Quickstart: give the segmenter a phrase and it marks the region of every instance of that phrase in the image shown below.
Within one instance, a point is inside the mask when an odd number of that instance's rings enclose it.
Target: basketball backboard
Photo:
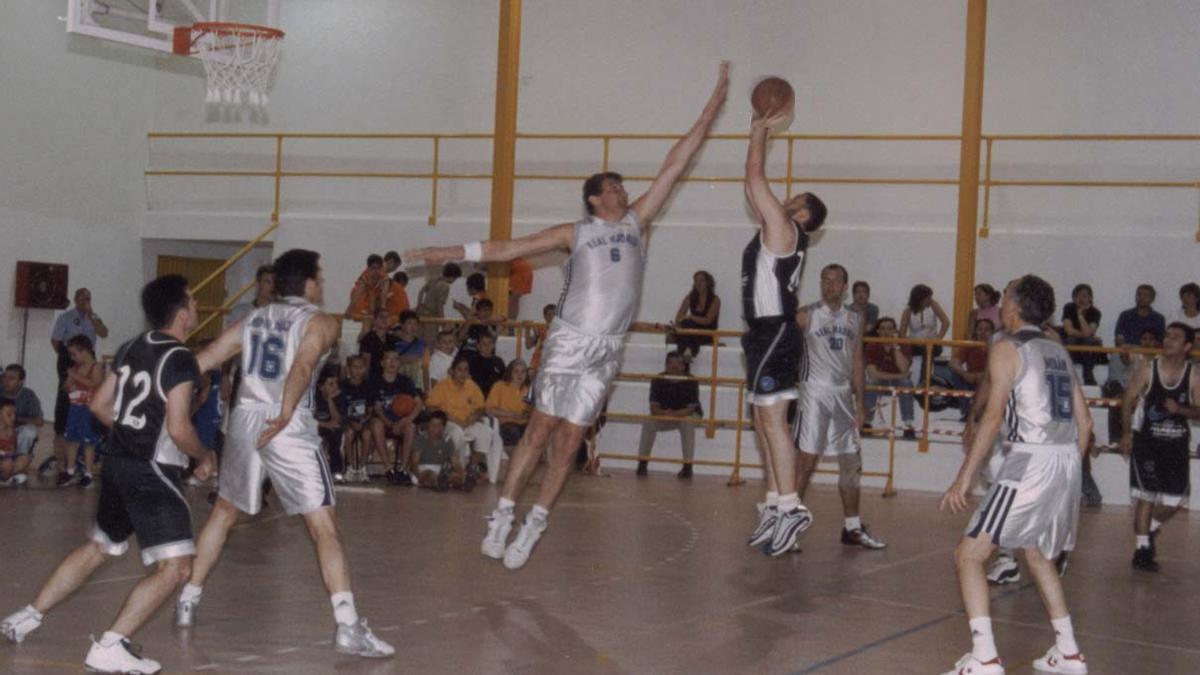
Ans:
[[[141,0],[67,0],[66,31],[169,53],[173,51],[173,35],[176,27],[211,21],[246,23],[279,28],[279,0]]]

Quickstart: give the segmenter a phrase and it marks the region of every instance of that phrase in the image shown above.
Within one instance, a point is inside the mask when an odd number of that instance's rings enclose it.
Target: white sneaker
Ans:
[[[1015,583],[1021,580],[1020,568],[1016,560],[1009,556],[1001,555],[996,558],[988,568],[986,575],[987,581],[993,584],[1001,585]]]
[[[775,506],[763,506],[759,511],[759,521],[747,544],[752,547],[758,547],[770,541],[776,527],[778,520],[778,508]]]
[[[106,646],[100,641],[93,639],[92,645],[88,653],[84,664],[87,670],[94,672],[107,673],[119,673],[145,675],[151,675],[161,670],[161,664],[156,661],[140,657],[140,646],[134,644],[127,639],[123,639]]]
[[[175,610],[175,627],[180,628],[189,628],[194,626],[195,614],[198,604],[196,601],[185,601],[180,598],[177,602]]]
[[[29,605],[5,618],[0,624],[0,631],[9,641],[20,644],[28,634],[40,627],[42,621]]]
[[[488,523],[487,531],[481,545],[481,552],[484,556],[498,560],[504,558],[508,537],[511,531],[515,513],[510,509],[505,510],[495,509],[487,519]]]
[[[519,569],[525,565],[534,547],[539,540],[548,525],[545,519],[535,518],[530,514],[525,520],[517,536],[504,552],[503,561],[505,567],[511,570]]]
[[[335,650],[339,653],[369,658],[391,658],[395,653],[395,649],[389,644],[379,639],[369,628],[365,619],[361,619],[358,623],[351,625],[338,624],[335,637]]]
[[[1082,675],[1088,672],[1085,658],[1082,653],[1068,656],[1063,654],[1055,645],[1050,648],[1044,656],[1034,661],[1034,669],[1042,672],[1076,674]]]
[[[27,483],[28,477],[25,473],[16,473],[11,479],[11,483],[13,487],[22,486]]]
[[[948,671],[942,675],[1003,675],[1004,669],[1001,660],[997,658],[986,663],[981,662],[969,652],[956,662],[953,670]]]

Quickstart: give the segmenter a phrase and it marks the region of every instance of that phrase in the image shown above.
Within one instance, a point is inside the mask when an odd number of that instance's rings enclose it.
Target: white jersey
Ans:
[[[320,311],[318,307],[299,297],[290,296],[253,311],[246,319],[242,329],[242,354],[241,359],[242,381],[238,391],[238,406],[275,407],[281,404],[286,380],[310,319]],[[298,405],[298,409],[313,410],[313,392],[320,370],[319,362],[313,370],[313,380]]]
[[[646,249],[637,215],[631,208],[619,222],[612,223],[590,216],[575,223],[572,250],[563,266],[564,286],[558,305],[556,317],[581,333],[592,335],[624,335],[628,330],[641,295],[646,255]]]
[[[1068,445],[1076,442],[1078,433],[1074,418],[1074,375],[1070,358],[1062,345],[1050,339],[1038,327],[1025,327],[1014,333],[1004,336],[1001,340],[1013,342],[1017,348],[1021,363],[1006,407],[1004,420],[1008,432],[1007,441],[1038,445]]]
[[[860,347],[859,340],[862,324],[862,315],[845,304],[836,311],[821,301],[803,308],[807,313],[804,357],[801,363],[801,381],[807,385],[812,384],[823,387],[842,388],[850,386],[854,371],[854,357]]]

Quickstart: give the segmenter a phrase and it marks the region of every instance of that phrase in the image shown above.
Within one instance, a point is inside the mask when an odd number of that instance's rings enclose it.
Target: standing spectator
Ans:
[[[68,341],[78,335],[87,336],[93,346],[97,344],[99,338],[107,338],[109,331],[100,318],[93,312],[91,292],[86,288],[80,288],[74,293],[75,308],[58,316],[52,332],[51,343],[57,356],[58,390],[55,407],[54,427],[56,435],[56,455],[65,454],[65,442],[62,438],[66,428],[69,405],[65,385],[68,371],[72,363],[66,347]]]
[[[529,366],[531,373],[536,373],[541,363],[542,347],[548,330],[556,314],[557,308],[555,304],[547,304],[542,309],[544,325],[527,327],[524,337],[524,348],[532,351]]]
[[[421,391],[429,391],[428,377],[424,367],[426,357],[427,345],[418,334],[420,325],[418,316],[415,311],[408,310],[400,315],[398,324],[389,334],[392,346],[400,358],[400,372],[408,377]]]
[[[1097,333],[1102,315],[1100,310],[1094,306],[1092,288],[1087,284],[1077,284],[1072,291],[1072,302],[1064,305],[1062,315],[1062,327],[1064,335],[1064,343],[1068,346],[1102,346],[1102,341]],[[1081,365],[1083,369],[1083,383],[1088,386],[1097,384],[1094,375],[1094,367],[1108,362],[1105,354],[1097,352],[1075,352],[1069,350],[1073,362]]]
[[[404,313],[410,310],[410,303],[407,291],[407,287],[409,280],[407,273],[400,271],[396,271],[388,282],[386,305],[390,321],[397,322]]]
[[[1200,330],[1200,286],[1193,281],[1182,286],[1179,290],[1181,305],[1180,309],[1172,315],[1171,322],[1182,323],[1196,330]]]
[[[950,374],[949,381],[954,389],[976,391],[986,373],[988,354],[988,347],[995,327],[988,318],[978,318],[974,325],[973,339],[984,343],[983,346],[956,347],[949,363]],[[966,422],[970,413],[972,398],[960,396],[957,400],[961,416],[960,422]]]
[[[902,313],[899,331],[900,337],[916,339],[943,339],[949,328],[949,319],[941,306],[933,297],[933,289],[923,284],[917,284],[911,289],[908,303]],[[911,366],[911,381],[918,386],[924,386],[924,364],[925,346],[915,346]],[[932,357],[940,356],[942,349],[940,345],[935,345],[932,352]]]
[[[349,303],[345,313],[346,318],[364,322],[371,321],[376,310],[385,307],[386,294],[388,289],[389,279],[385,271],[383,258],[376,254],[370,254],[367,259],[367,267],[359,276],[352,287]]]
[[[273,266],[269,264],[258,267],[256,273],[255,298],[250,302],[239,303],[231,308],[225,322],[225,326],[231,325],[242,319],[255,309],[261,308],[274,301],[275,297],[275,279]]]
[[[389,343],[391,339],[388,334],[389,320],[387,308],[380,308],[375,310],[369,330],[360,334],[358,340],[359,354],[366,359],[369,380],[377,379],[382,371],[382,358],[384,353],[390,349]]]
[[[429,384],[425,391],[431,391],[439,381],[446,379],[449,375],[449,371],[458,350],[457,332],[452,329],[447,329],[438,334],[434,349],[429,350],[426,368]]]
[[[529,262],[523,258],[516,258],[510,262],[509,289],[508,320],[516,321],[519,316],[519,306],[521,297],[531,293],[533,282],[533,269]]]
[[[866,364],[866,384],[876,386],[911,388],[910,369],[913,351],[911,346],[872,342],[865,345],[864,359]],[[915,440],[914,419],[914,400],[911,393],[898,393],[902,421],[905,428],[902,436],[908,440]],[[880,317],[876,323],[874,337],[895,338],[898,334],[895,320],[890,317]],[[864,397],[866,415],[871,415],[880,394],[878,392],[866,391]]]
[[[871,288],[867,281],[860,280],[853,283],[852,288],[852,296],[853,300],[851,308],[863,315],[865,329],[868,334],[872,333],[879,318],[879,308],[874,304],[870,302],[870,298]]]
[[[697,380],[683,379],[688,376],[687,365],[683,352],[674,350],[666,355],[665,371],[651,381],[649,396],[650,415],[677,418],[679,421],[647,420],[642,423],[638,455],[642,459],[651,455],[655,439],[659,432],[676,429],[680,432],[683,464],[676,477],[689,480],[693,474],[695,427],[698,419],[702,414]],[[640,476],[647,476],[648,460],[639,459],[636,474]]]
[[[374,443],[386,466],[385,478],[390,484],[411,485],[411,478],[407,472],[417,418],[423,410],[419,391],[411,380],[400,373],[400,361],[395,351],[388,349],[382,357],[382,370],[379,376],[372,381],[374,414],[370,422],[370,428]],[[397,406],[397,398],[407,397],[411,406]],[[389,448],[387,441],[390,437],[395,441],[395,449]]]
[[[1114,345],[1118,347],[1126,345],[1138,345],[1142,334],[1146,330],[1154,331],[1157,342],[1161,341],[1165,332],[1165,318],[1151,307],[1157,295],[1155,288],[1148,284],[1142,284],[1137,287],[1134,307],[1121,312],[1114,330]],[[1108,375],[1108,379],[1123,383],[1127,382],[1132,359],[1128,353],[1122,353],[1110,359]]]
[[[318,432],[329,460],[329,466],[335,482],[344,482],[345,461],[342,449],[344,409],[341,404],[341,395],[338,368],[334,365],[323,370],[319,378],[314,407],[314,418],[318,424]]]
[[[346,480],[353,482],[365,482],[369,480],[366,463],[371,453],[373,440],[369,426],[369,418],[373,396],[373,390],[366,378],[367,370],[365,359],[360,355],[348,357],[346,362],[347,380],[340,385],[340,410],[344,412],[344,434],[343,447],[347,462]]]
[[[384,268],[385,274],[392,275],[398,270],[402,263],[399,253],[393,250],[390,250],[385,253],[383,257]]]
[[[502,359],[495,355],[496,338],[492,335],[485,332],[479,336],[477,344],[477,351],[466,351],[469,359],[469,367],[471,379],[478,385],[485,398],[489,395],[495,383],[499,381],[504,374],[506,367]]]
[[[414,451],[410,466],[419,486],[444,491],[450,487],[461,488],[465,487],[466,478],[464,468],[456,456],[454,444],[446,433],[448,419],[443,411],[433,411],[423,432],[418,433],[414,441]]]
[[[674,327],[684,329],[693,329],[714,330],[718,329],[721,303],[720,299],[715,293],[715,279],[709,272],[701,270],[694,273],[692,289],[681,303],[674,320]],[[701,346],[713,344],[709,336],[687,335],[676,335],[674,339],[678,351],[688,360],[696,356]]]
[[[29,462],[27,456],[21,455],[17,452],[18,436],[16,420],[16,403],[10,399],[0,399],[0,486],[23,485],[26,481],[24,471]]]
[[[990,321],[994,331],[1000,324],[1000,309],[999,304],[1002,294],[989,284],[983,283],[975,286],[973,292],[976,306],[969,314],[969,324],[973,330],[977,326],[980,319],[986,319]]]
[[[89,408],[93,393],[104,380],[104,370],[96,360],[91,341],[86,336],[78,335],[68,340],[67,349],[74,365],[68,372],[65,386],[69,400],[69,406],[64,437],[68,443],[66,450],[65,472],[60,474],[58,483],[59,487],[76,483],[76,462],[79,450],[84,452],[84,473],[77,481],[81,488],[92,486],[95,461],[95,450],[100,440],[100,435],[96,428],[94,417]]]
[[[529,418],[532,405],[527,397],[530,386],[529,379],[529,369],[522,359],[517,358],[509,363],[500,381],[496,382],[487,397],[486,404],[486,412],[499,423],[499,432],[505,453],[510,455],[522,435]]]
[[[4,374],[3,395],[0,400],[12,400],[15,406],[16,442],[13,483],[19,485],[25,483],[27,479],[25,473],[33,457],[33,450],[38,437],[38,430],[44,423],[42,407],[36,393],[25,387],[26,372],[22,365],[14,363],[6,367]]]
[[[426,283],[419,292],[416,311],[421,319],[442,319],[445,315],[445,305],[450,293],[451,286],[462,274],[461,268],[456,263],[448,263],[443,266],[441,276]],[[422,325],[422,338],[428,343],[435,343],[438,333],[446,327],[437,323],[428,322]]]
[[[499,321],[493,315],[493,304],[491,300],[485,297],[478,300],[472,313],[467,316],[467,322],[459,325],[457,339],[461,346],[461,351],[477,351],[480,337],[484,335],[490,335],[494,340],[497,335],[496,325]]]

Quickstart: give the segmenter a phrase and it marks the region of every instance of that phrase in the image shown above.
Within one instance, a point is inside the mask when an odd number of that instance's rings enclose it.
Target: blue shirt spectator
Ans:
[[[1125,344],[1138,346],[1142,333],[1148,330],[1153,331],[1160,342],[1164,337],[1166,324],[1164,316],[1153,309],[1152,305],[1156,296],[1156,292],[1153,286],[1146,284],[1138,286],[1135,298],[1135,307],[1122,311],[1115,326],[1115,344],[1119,346]]]

